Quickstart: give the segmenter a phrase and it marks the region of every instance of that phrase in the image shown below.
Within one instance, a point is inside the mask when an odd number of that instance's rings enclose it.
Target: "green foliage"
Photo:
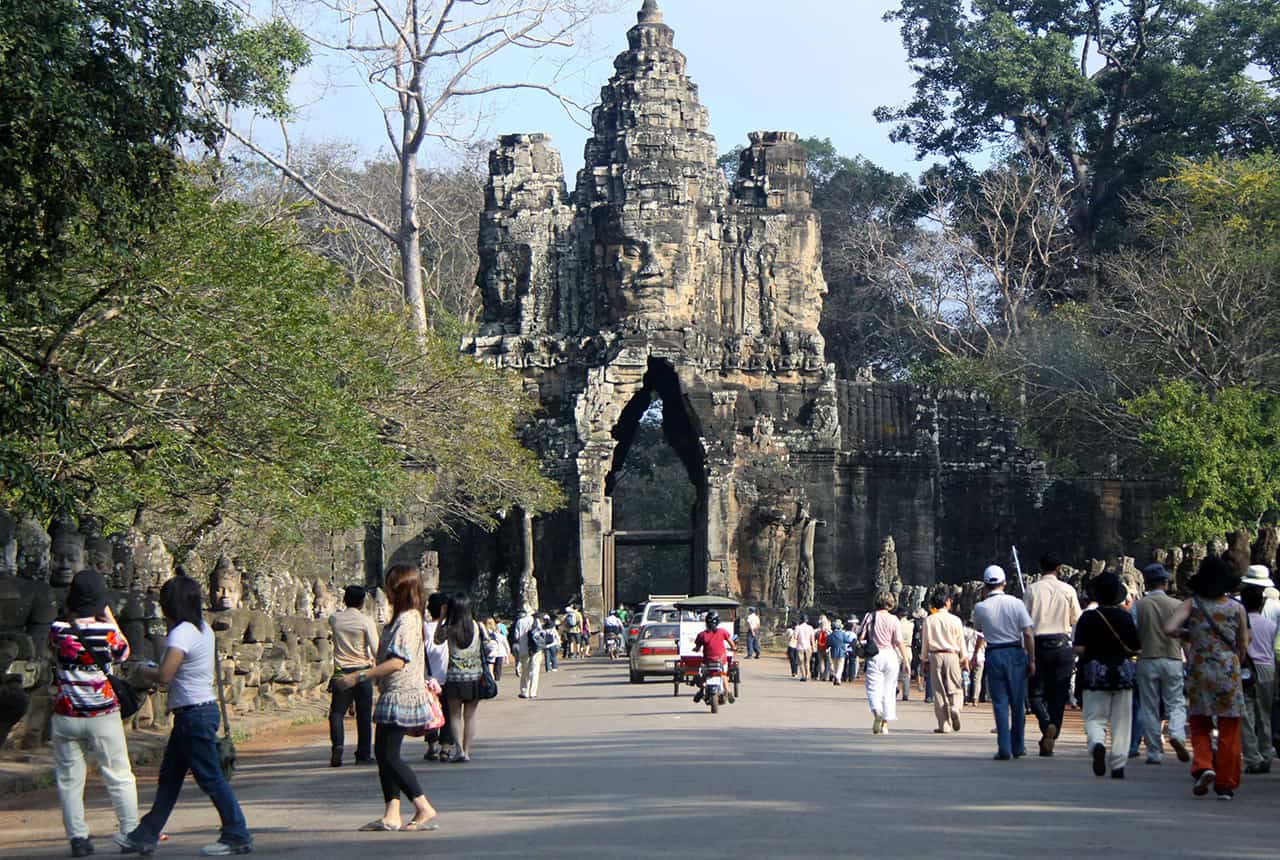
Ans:
[[[249,32],[237,35],[238,15],[219,0],[43,0],[0,4],[0,194],[0,389],[8,395],[0,432],[0,491],[19,494],[34,510],[66,510],[71,498],[55,474],[33,460],[32,437],[55,441],[64,457],[71,457],[85,430],[76,423],[65,382],[46,356],[21,351],[41,334],[59,337],[64,321],[77,320],[84,311],[67,300],[78,293],[59,288],[62,267],[70,258],[92,256],[92,247],[105,257],[126,254],[125,246],[149,226],[173,217],[172,184],[180,163],[174,153],[189,139],[213,140],[216,123],[190,95],[196,79],[208,76],[227,82],[225,105],[233,109],[262,99],[268,113],[283,103],[282,78],[273,74],[268,62],[302,59],[306,45],[275,30],[283,49],[273,53]],[[124,296],[128,283],[102,283],[104,294]]]
[[[1122,220],[1124,198],[1166,170],[1174,157],[1202,157],[1214,152],[1241,153],[1271,145],[1280,102],[1275,81],[1256,74],[1258,67],[1275,70],[1280,10],[1272,0],[1174,0],[1162,3],[1133,3],[1114,0],[904,0],[888,17],[900,22],[902,38],[917,76],[914,98],[900,108],[879,108],[877,118],[895,124],[893,138],[913,143],[920,154],[939,153],[958,160],[994,145],[1011,144],[1033,159],[1052,159],[1073,177],[1079,192],[1072,225],[1090,243]],[[1123,235],[1112,229],[1106,241],[1119,241]]]
[[[540,511],[559,502],[555,487],[539,475],[533,456],[518,445],[513,431],[527,404],[512,381],[457,354],[456,343],[434,339],[424,355],[399,308],[382,308],[371,295],[339,289],[340,279],[331,265],[297,247],[296,237],[277,226],[262,225],[243,206],[215,202],[210,190],[185,185],[175,198],[172,214],[109,253],[91,243],[47,286],[53,306],[77,309],[45,325],[5,332],[16,354],[28,358],[26,369],[41,361],[66,392],[48,408],[66,408],[73,435],[60,434],[57,423],[5,436],[6,444],[20,445],[35,480],[10,482],[0,503],[20,508],[36,505],[44,482],[73,487],[78,502],[116,528],[146,516],[148,526],[185,548],[199,541],[201,532],[226,520],[286,538],[309,526],[344,528],[360,524],[375,510],[420,503],[436,514],[486,521],[497,509],[516,504]]]
[[[1235,387],[1219,391],[1214,397],[1185,381],[1172,381],[1153,388],[1127,405],[1131,412],[1145,423],[1140,440],[1158,467],[1175,478],[1176,493],[1157,504],[1158,538],[1174,541],[1204,540],[1206,535],[1224,534],[1245,524],[1256,527],[1268,512],[1280,507],[1280,397],[1256,387]]]

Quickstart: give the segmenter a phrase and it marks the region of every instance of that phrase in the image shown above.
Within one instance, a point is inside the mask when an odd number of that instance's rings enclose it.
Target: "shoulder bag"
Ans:
[[[876,621],[877,622],[876,614],[873,613],[869,620],[864,625],[863,636],[858,650],[859,656],[868,661],[878,655],[880,649],[875,640]]]
[[[481,653],[482,673],[480,681],[479,698],[483,700],[495,698],[498,694],[498,684],[492,673],[492,665],[488,657],[492,645],[485,640],[481,645]],[[476,631],[477,636],[483,635],[477,624]]]
[[[123,678],[111,675],[110,668],[90,646],[84,637],[83,632],[73,620],[69,620],[69,624],[73,634],[86,652],[93,658],[96,665],[108,680],[118,702],[121,719],[130,719],[139,709],[146,695],[139,692]]]
[[[231,733],[220,668],[220,662],[215,658],[215,672],[219,705],[221,713],[223,733],[216,741],[216,745],[220,767],[225,779],[230,780],[237,767],[238,760],[236,748]]]
[[[1193,601],[1198,610],[1204,615],[1213,633],[1234,653],[1238,655],[1238,641],[1228,640],[1224,633],[1201,603],[1197,596]],[[1252,659],[1246,654],[1240,660],[1240,674],[1243,691],[1252,691],[1256,684],[1256,676]],[[1246,613],[1246,625],[1248,622]]]

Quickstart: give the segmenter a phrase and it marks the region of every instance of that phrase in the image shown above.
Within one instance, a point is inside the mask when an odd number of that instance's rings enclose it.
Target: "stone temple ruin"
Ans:
[[[656,1],[646,0],[593,114],[593,130],[573,194],[568,192],[559,155],[544,134],[503,136],[492,155],[480,238],[483,326],[462,348],[483,361],[518,372],[543,409],[525,434],[570,500],[563,511],[521,523],[519,516],[493,537],[471,532],[440,550],[445,580],[513,590],[515,600],[550,606],[579,597],[596,612],[615,601],[614,558],[618,545],[677,540],[690,545],[689,588],[778,605],[855,607],[870,601],[883,540],[892,534],[907,584],[969,579],[987,560],[1008,558],[1010,543],[1053,547],[1068,557],[1112,556],[1137,542],[1150,525],[1152,486],[1106,479],[1055,480],[1017,440],[1018,427],[975,394],[836,378],[819,326],[824,293],[819,219],[812,207],[805,152],[792,132],[753,132],[731,187],[720,168],[707,114]],[[616,476],[652,397],[662,399],[665,437],[678,454],[696,494],[686,534],[615,532],[611,516]]]

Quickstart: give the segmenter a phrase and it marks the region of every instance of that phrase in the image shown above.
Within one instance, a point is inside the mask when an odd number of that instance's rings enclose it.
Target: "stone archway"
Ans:
[[[615,605],[619,598],[617,547],[640,548],[629,552],[663,553],[670,559],[683,555],[684,575],[651,577],[649,591],[657,580],[663,584],[655,589],[662,592],[706,593],[708,585],[706,567],[708,478],[707,462],[699,420],[673,366],[663,359],[650,358],[639,390],[629,399],[610,434],[616,443],[604,487],[610,521],[602,543],[602,593],[605,606]],[[643,508],[645,500],[636,497],[646,491],[635,478],[619,499],[618,491],[626,463],[638,439],[652,437],[654,428],[643,423],[655,403],[660,406],[662,439],[671,449],[688,482],[686,493],[679,487],[648,487],[685,511],[652,510],[637,517],[637,508]],[[669,481],[679,481],[678,469],[666,469],[663,474]],[[630,516],[619,518],[619,501],[625,502],[620,511]],[[673,553],[668,548],[684,548]],[[636,594],[626,595],[634,601]]]

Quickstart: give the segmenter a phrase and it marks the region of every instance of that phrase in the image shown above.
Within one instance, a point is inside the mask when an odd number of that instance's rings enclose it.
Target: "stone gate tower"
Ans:
[[[646,0],[592,118],[594,131],[572,196],[566,190],[560,158],[544,135],[506,135],[492,154],[480,243],[484,316],[480,334],[463,348],[500,367],[518,369],[545,409],[528,438],[554,471],[570,501],[566,512],[537,523],[534,541],[535,574],[556,599],[580,593],[592,612],[613,601],[611,500],[614,471],[624,460],[641,416],[655,395],[663,400],[666,434],[688,471],[697,499],[688,535],[693,545],[692,590],[790,602],[812,600],[814,501],[806,498],[805,484],[833,485],[832,464],[840,435],[835,381],[818,328],[825,286],[820,267],[820,224],[812,207],[805,152],[793,133],[752,133],[732,189],[719,167],[707,113],[655,0]]]

